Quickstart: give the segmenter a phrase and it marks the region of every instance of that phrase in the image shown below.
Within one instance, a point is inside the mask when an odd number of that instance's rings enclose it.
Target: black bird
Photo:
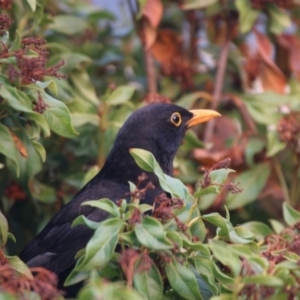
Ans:
[[[124,197],[129,191],[128,181],[136,182],[138,177],[143,171],[136,164],[129,152],[129,148],[140,148],[150,151],[154,156],[164,172],[172,176],[173,166],[173,159],[186,131],[190,127],[219,116],[217,112],[210,110],[193,110],[189,111],[176,105],[159,103],[145,106],[133,113],[128,119],[118,133],[113,147],[101,171],[74,196],[72,200],[61,209],[49,222],[46,226],[25,248],[20,254],[20,258],[30,267],[45,267],[59,276],[61,288],[64,280],[75,264],[74,257],[79,250],[85,247],[94,232],[86,226],[82,225],[71,228],[72,221],[81,214],[90,219],[98,222],[108,217],[105,212],[95,208],[81,205],[84,201],[104,198],[108,198],[114,201]],[[155,197],[163,192],[159,185],[156,175],[147,172],[148,180],[154,184],[155,188],[147,192],[143,201],[152,205]]]

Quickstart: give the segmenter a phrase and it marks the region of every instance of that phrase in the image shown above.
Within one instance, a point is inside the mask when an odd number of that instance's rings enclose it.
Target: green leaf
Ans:
[[[214,288],[217,292],[217,288],[215,284],[215,286],[211,286],[204,280],[202,275],[200,275],[193,267],[192,270],[195,275],[200,292],[203,299],[204,300],[209,300],[213,295],[212,289],[213,290]]]
[[[49,60],[49,65],[55,64],[59,61],[63,60],[65,63],[61,70],[62,71],[66,73],[69,73],[75,70],[77,70],[81,71],[86,69],[93,62],[91,58],[83,54],[74,52],[70,52],[72,53],[65,53],[57,55],[53,55],[51,60]]]
[[[12,136],[8,128],[2,124],[0,122],[0,141],[1,139],[0,148],[0,153],[1,153],[9,158],[13,161],[17,176],[19,176],[20,170],[18,159],[18,153]]]
[[[235,171],[231,169],[223,168],[225,169],[221,169],[215,170],[210,172],[210,176],[211,182],[212,185],[204,188],[200,188],[194,195],[195,198],[201,198],[198,202],[198,207],[200,210],[204,210],[208,208],[214,203],[215,199],[215,195],[219,193],[222,187],[221,185],[224,184],[227,178],[228,174]]]
[[[8,236],[8,223],[5,217],[1,211],[0,209],[0,243],[1,247],[2,247],[6,244]]]
[[[234,184],[240,183],[240,187],[244,190],[240,193],[227,195],[225,202],[226,207],[230,210],[245,206],[245,205],[255,201],[264,187],[269,177],[270,173],[270,165],[265,163],[261,163],[253,167],[249,170],[244,172],[235,178]]]
[[[277,287],[281,287],[285,284],[283,282],[280,278],[270,275],[251,275],[253,276],[248,276],[243,278],[243,283],[248,284],[256,284],[266,286]]]
[[[76,270],[79,271],[83,270],[84,271],[94,268],[103,268],[110,260],[113,255],[115,249],[118,241],[118,236],[119,232],[124,225],[124,221],[120,219],[116,218],[112,218],[104,221],[101,224],[96,230],[86,246],[86,252],[83,259],[78,262],[76,266]]]
[[[115,282],[111,283],[99,278],[96,278],[89,281],[80,292],[78,296],[78,300],[85,300],[90,299],[97,300],[95,299],[116,300],[123,300],[127,299],[134,300],[145,300],[145,298],[143,297],[134,290],[128,288],[124,286],[119,282]]]
[[[290,27],[292,23],[289,14],[287,14],[285,10],[281,9],[280,7],[275,4],[271,4],[273,5],[268,5],[267,13],[269,17],[270,22],[269,27],[270,30],[273,34],[278,35],[282,33],[286,28]]]
[[[81,184],[81,187],[85,186],[87,183],[99,173],[100,169],[98,165],[95,165],[90,168],[89,169],[85,174]]]
[[[251,221],[240,225],[245,228],[246,228],[252,232],[255,236],[255,239],[258,241],[262,240],[268,235],[273,234],[273,232],[270,227],[263,223],[255,221]]]
[[[266,142],[264,139],[254,136],[253,137],[249,137],[246,149],[245,150],[245,155],[246,163],[250,166],[252,167],[253,166],[256,164],[254,159],[255,155],[261,152],[266,146]]]
[[[173,248],[173,244],[166,237],[166,233],[161,223],[157,220],[151,217],[147,216],[141,221],[142,222],[135,225],[135,233],[137,238],[141,244],[150,249],[159,250],[164,250],[171,249]]]
[[[80,127],[87,124],[91,124],[95,126],[98,126],[100,122],[100,119],[98,115],[87,113],[78,113],[72,112],[71,114],[74,128],[75,127]]]
[[[81,33],[86,29],[88,28],[88,23],[83,19],[75,16],[69,15],[58,15],[54,17],[53,16],[52,23],[49,24],[49,29],[51,29],[63,34],[69,35],[73,35]]]
[[[35,88],[35,86],[37,86],[39,91],[40,89],[45,90],[47,88],[50,92],[56,96],[58,93],[58,88],[56,83],[52,78],[51,80],[40,82],[42,81],[36,81],[36,82],[32,84],[27,86],[29,88]]]
[[[77,270],[76,267],[70,272],[70,273],[66,279],[64,283],[64,286],[69,286],[77,283],[87,279],[89,276],[90,272],[88,271]],[[80,257],[77,263],[77,266],[83,259],[83,257]]]
[[[48,124],[44,116],[43,115],[32,111],[33,112],[27,112],[26,114],[30,120],[32,120],[42,129],[45,136],[45,137],[49,137],[50,135],[50,129]]]
[[[230,246],[226,243],[222,241],[218,240],[210,240],[209,243],[214,256],[216,259],[229,268],[234,276],[238,276],[240,274],[241,268],[241,261],[238,256],[239,255],[235,255],[230,249]]]
[[[300,212],[295,209],[285,202],[283,204],[283,216],[285,221],[289,226],[293,226],[296,223],[300,221]]]
[[[234,228],[234,233],[236,234],[233,234],[233,232],[230,232],[230,237],[231,241],[237,242],[238,243],[242,243],[246,242],[246,243],[251,241],[254,239],[254,235],[249,229],[239,226],[235,227]],[[236,236],[238,237],[236,240]],[[245,240],[247,241],[242,241]],[[239,239],[240,238],[242,239]]]
[[[8,44],[10,35],[8,30],[3,30],[2,33],[3,31],[3,35],[0,36],[0,41],[5,45],[7,45]],[[1,63],[5,63],[9,60],[7,59],[1,59],[0,61]]]
[[[181,4],[182,9],[188,10],[193,9],[202,9],[214,4],[217,3],[217,0],[185,0],[182,5]]]
[[[43,145],[38,142],[34,140],[32,142],[35,149],[40,156],[41,159],[43,163],[45,162],[46,158],[46,151]]]
[[[191,221],[188,225],[189,228],[192,236],[195,237],[199,238],[201,242],[203,242],[206,236],[206,228],[203,221],[202,221],[201,217],[197,217],[192,220]]]
[[[200,274],[213,292],[215,294],[216,294],[220,291],[219,290],[214,273],[214,268],[213,263],[211,259],[202,257],[197,257],[197,256],[193,258],[194,264],[198,274]],[[211,299],[211,294],[210,297],[204,297],[204,294],[203,297],[205,300],[207,299]],[[202,288],[200,286],[200,291],[202,295],[203,293]]]
[[[0,94],[6,103],[7,100],[8,105],[18,111],[33,113],[32,107],[32,104],[30,100],[27,95],[23,92],[19,90],[14,87],[7,85],[1,85],[0,88]]]
[[[14,242],[15,243],[16,243],[16,239],[14,235],[13,234],[9,232],[8,234],[8,238]]]
[[[223,285],[225,284],[231,286],[235,283],[234,278],[233,278],[230,276],[221,271],[219,267],[217,266],[215,262],[212,262],[213,266],[213,270],[215,278],[219,280]]]
[[[133,95],[134,91],[135,91],[135,87],[128,85],[124,86],[121,86],[114,90],[108,97],[105,101],[107,104],[111,106],[123,104],[129,101]]]
[[[176,246],[176,247],[181,248],[183,247],[183,242],[181,236],[178,232],[174,231],[166,231],[166,237],[173,242]]]
[[[130,153],[133,157],[138,165],[143,169],[149,172],[154,172],[158,178],[161,186],[164,191],[169,193],[173,196],[192,202],[194,201],[194,197],[190,194],[186,186],[178,179],[164,174],[161,168],[155,159],[151,152],[147,151],[143,149],[131,148]]]
[[[200,293],[197,281],[194,273],[190,270],[188,266],[180,264],[175,259],[171,262],[166,264],[166,273],[169,283],[174,290],[181,296],[185,299],[192,300],[194,299],[197,300],[203,299]]]
[[[86,100],[96,105],[99,105],[99,100],[96,94],[95,88],[91,81],[90,77],[86,71],[73,71],[70,76],[71,79],[76,89],[76,94],[79,94],[79,96],[84,98],[84,100]]]
[[[202,188],[196,191],[194,195],[195,198],[200,198],[201,196],[213,194],[213,195],[218,194],[219,190],[217,186],[210,186],[206,187],[202,189]],[[201,200],[202,202],[202,199]]]
[[[47,107],[43,114],[47,121],[51,130],[52,130],[59,135],[66,137],[72,138],[78,134],[74,128],[72,124],[71,116],[69,110],[66,105],[62,102],[56,99],[45,93],[41,93],[42,97],[44,101],[49,107]]]
[[[235,227],[237,228],[233,228],[232,224],[226,219],[222,217],[219,213],[210,213],[212,214],[203,215],[201,218],[213,224],[218,227],[217,232],[217,236],[226,240],[230,239],[229,240],[236,243],[242,243],[242,244],[251,242],[253,238],[253,234],[247,230],[248,231],[242,231],[241,228]]]
[[[288,144],[281,141],[278,136],[277,130],[275,128],[274,130],[268,129],[267,136],[267,157],[271,157],[275,155],[281,151],[286,148],[287,145]]]
[[[134,231],[129,231],[127,232],[123,232],[119,234],[119,239],[124,241],[125,243],[130,245],[132,246],[139,247],[137,248],[141,247],[141,245],[138,240],[136,236]]]
[[[33,276],[30,270],[26,264],[17,256],[9,256],[5,258],[7,258],[9,262],[9,264],[13,269],[22,274],[25,275],[30,278],[33,279]]]
[[[234,172],[235,172],[234,170],[226,168],[227,169],[220,169],[211,171],[209,177],[210,175],[211,181],[214,184],[221,184],[225,183],[226,180],[229,173]]]
[[[249,231],[248,229],[240,227],[234,227],[233,230],[230,228],[229,229],[229,240],[234,243],[247,244],[253,241],[254,237],[254,234]],[[219,234],[222,231],[218,231],[218,236],[223,236]]]
[[[135,270],[133,278],[134,287],[137,291],[148,299],[156,299],[158,300],[162,298],[163,294],[163,283],[161,275],[154,262],[151,260],[151,264],[149,269],[145,269],[143,266],[143,257],[135,264]]]
[[[138,149],[135,148],[131,149],[130,150],[130,154],[132,155],[139,167],[146,171],[150,172],[154,172],[154,171],[156,164],[159,166],[156,161],[153,155],[148,151],[142,149]]]
[[[232,225],[218,213],[212,213],[208,214],[201,216],[201,218],[218,227],[222,229],[224,235],[229,235],[229,231],[228,226],[229,225],[233,226]]]
[[[200,252],[202,256],[210,257],[210,254],[208,248],[207,250],[207,245],[205,245],[200,242],[194,242],[187,237],[184,233],[180,232],[178,234],[182,240],[183,247],[184,247],[190,250],[192,249]]]
[[[100,223],[98,222],[93,221],[88,219],[88,218],[83,215],[81,215],[77,217],[72,223],[71,227],[77,226],[80,225],[85,225],[92,229],[94,229],[94,230],[98,228]]]
[[[251,260],[254,255],[260,255],[260,251],[257,244],[258,243],[252,242],[248,244],[232,244],[231,243],[230,248],[232,252],[240,257],[246,258]]]
[[[248,0],[235,0],[235,5],[239,13],[239,23],[240,31],[242,34],[246,33],[251,30],[258,17],[260,13],[260,11],[253,8],[250,1]]]
[[[198,208],[201,212],[201,210],[205,210],[212,206],[216,199],[217,191],[215,194],[211,193],[207,193],[206,195],[206,192],[212,192],[214,191],[213,187],[208,187],[202,190],[205,194],[203,194],[198,202]],[[206,191],[205,191],[206,189],[210,189]]]
[[[120,213],[119,208],[115,203],[107,198],[103,198],[99,200],[92,200],[83,202],[82,205],[87,205],[101,209],[107,212],[113,216],[114,217],[120,217]]]
[[[33,13],[34,11],[35,13],[36,7],[36,0],[25,0],[25,1],[28,5]]]
[[[232,294],[223,294],[219,296],[215,296],[210,299],[211,300],[233,300],[232,298]]]
[[[33,197],[37,199],[38,201],[49,204],[55,203],[57,200],[56,190],[50,186],[47,185],[39,182],[38,180],[34,179],[33,178],[32,187],[33,185],[32,192]]]
[[[285,227],[278,221],[274,219],[270,219],[269,221],[271,225],[271,226],[275,232],[276,234],[280,234]]]
[[[9,49],[9,52],[15,51],[19,49],[21,45],[21,38],[20,34],[18,30],[16,30],[15,33],[15,38]]]
[[[23,157],[18,151],[17,154],[18,164],[20,168],[19,178],[19,182],[24,185],[27,186],[28,184],[28,180],[31,180],[42,168],[42,163],[41,158],[39,154],[36,150],[33,143],[28,135],[24,131],[20,130],[14,132],[20,140],[26,149],[28,154],[28,157]],[[14,171],[14,166],[11,165],[8,160],[7,165],[10,171]]]

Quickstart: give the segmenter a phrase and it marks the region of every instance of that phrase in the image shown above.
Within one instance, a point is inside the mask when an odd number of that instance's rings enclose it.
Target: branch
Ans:
[[[235,105],[239,110],[246,125],[248,129],[249,133],[253,134],[257,133],[257,130],[255,122],[254,122],[249,113],[246,106],[242,100],[237,96],[233,94],[229,94],[227,95],[230,99]]]
[[[157,93],[156,73],[156,72],[153,58],[149,50],[143,45],[144,54],[145,62],[146,73],[148,86],[148,91],[150,94],[154,94]]]
[[[235,20],[231,18],[230,14],[228,14],[227,17],[227,29],[226,38],[221,50],[220,56],[217,64],[218,66],[213,93],[213,101],[211,104],[211,109],[216,109],[220,103],[221,97],[222,88],[223,88],[224,77],[226,69],[228,57],[232,36],[233,31],[232,29],[235,23]],[[207,123],[207,126],[204,135],[204,142],[209,142],[211,139],[213,132],[215,121],[215,119],[214,119]]]
[[[213,94],[213,100],[211,104],[211,109],[216,109],[221,99],[221,93],[223,85],[225,72],[227,63],[229,50],[231,40],[229,34],[227,34],[227,37],[225,42],[222,47],[221,53],[218,62],[218,68],[216,76],[215,84]],[[210,141],[213,133],[213,129],[215,124],[215,120],[214,119],[207,123],[207,126],[204,135],[204,142],[207,142],[206,143]],[[228,28],[228,31],[230,31],[230,28]]]

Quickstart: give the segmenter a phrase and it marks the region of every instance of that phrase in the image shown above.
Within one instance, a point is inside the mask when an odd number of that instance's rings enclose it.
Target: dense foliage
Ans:
[[[149,154],[136,150],[132,153],[139,164],[148,171],[154,171],[160,179],[161,185],[175,197],[171,200],[162,198],[152,216],[143,214],[151,208],[139,204],[138,187],[131,185],[132,203],[115,204],[106,199],[88,203],[110,212],[111,218],[99,225],[80,217],[74,224],[84,223],[96,231],[85,251],[78,254],[78,264],[68,280],[69,284],[85,277],[88,283],[79,296],[83,299],[99,293],[109,299],[159,299],[164,295],[165,299],[207,299],[212,296],[216,299],[292,299],[299,296],[299,198],[299,164],[300,111],[299,58],[300,49],[299,28],[300,9],[298,1],[238,0],[234,1],[200,0],[167,1],[155,0],[128,1],[125,9],[131,22],[128,30],[118,31],[113,25],[114,15],[85,1],[5,0],[0,2],[0,220],[0,233],[2,248],[0,255],[0,285],[7,295],[30,289],[43,297],[52,299],[61,293],[55,289],[55,277],[44,269],[29,270],[15,255],[76,192],[102,167],[118,130],[130,113],[145,103],[171,101],[187,108],[202,107],[217,109],[224,116],[197,131],[188,131],[174,163],[175,174],[186,186],[162,174]],[[114,252],[117,244],[121,247],[121,252]],[[109,284],[104,278],[112,279]]]

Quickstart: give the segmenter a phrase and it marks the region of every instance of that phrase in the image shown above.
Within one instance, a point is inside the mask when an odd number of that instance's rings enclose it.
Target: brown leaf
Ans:
[[[142,17],[140,23],[139,34],[140,36],[145,49],[149,49],[153,44],[154,43],[156,38],[157,28],[159,24],[163,14],[163,6],[161,0],[147,0],[147,1],[143,8],[141,13]]]
[[[140,256],[139,252],[137,250],[131,249],[127,249],[121,253],[121,255],[119,259],[119,263],[127,280],[128,283],[126,284],[130,287],[132,287],[134,272],[134,268],[135,264],[139,258]]]
[[[238,46],[241,52],[245,58],[242,63],[243,65],[244,70],[246,74],[246,85],[249,89],[250,88],[254,80],[258,77],[260,66],[260,60],[258,56],[256,51],[253,51],[252,47],[245,43],[242,44]]]
[[[25,146],[19,137],[11,130],[10,131],[16,146],[19,152],[23,157],[27,158],[28,156],[27,150]]]
[[[282,72],[274,62],[272,58],[272,44],[266,36],[256,30],[255,32],[257,44],[257,54],[260,59],[261,63],[259,76],[261,80],[264,90],[269,90],[274,91],[278,93],[284,94],[286,88],[287,82],[285,77]]]
[[[229,16],[225,14],[222,12],[218,14],[216,14],[212,16],[207,19],[207,24],[206,29],[209,40],[214,44],[219,45],[223,45],[226,41],[229,35],[230,35],[231,39],[232,39],[239,35],[238,22],[238,15],[232,11],[231,10],[231,15]]]
[[[139,34],[143,44],[144,48],[147,50],[152,46],[156,39],[157,33],[156,29],[150,25],[150,23],[147,19],[143,19],[141,22],[141,27],[139,30]]]
[[[163,6],[161,0],[148,0],[143,8],[142,12],[142,16],[146,18],[149,22],[151,27],[152,27],[155,29],[157,28],[159,24],[163,14]]]
[[[287,50],[288,50],[288,61],[290,70],[297,76],[298,80],[300,79],[300,40],[297,36],[285,34],[283,34],[277,37],[278,44]]]
[[[276,65],[272,66],[271,64],[262,64],[260,72],[261,72],[260,77],[262,81],[262,85],[265,91],[266,90],[273,91],[281,94],[285,94],[286,88],[286,83],[287,85],[286,79],[284,75]]]
[[[206,149],[195,149],[193,152],[193,157],[200,162],[201,167],[210,167],[216,163],[229,156],[229,154],[230,150],[228,149],[220,151],[214,152],[211,151]]]
[[[248,87],[252,87],[252,83],[257,79],[259,79],[261,83],[263,90],[269,90],[277,92],[282,94],[286,92],[287,81],[285,76],[278,66],[276,64],[273,59],[273,47],[269,39],[263,34],[257,31],[254,31],[256,42],[246,43],[239,46],[240,50],[246,59],[243,63],[243,66],[247,76],[247,80],[246,84]]]
[[[177,33],[172,30],[166,29],[162,29],[157,32],[157,37],[154,43],[150,49],[151,53],[155,59],[161,63],[161,70],[163,75],[169,76],[181,82],[183,88],[189,88],[193,86],[192,78],[191,77],[194,71],[191,63],[189,59],[184,52],[182,39]]]
[[[271,215],[278,219],[282,218],[282,204],[284,200],[284,195],[283,190],[278,181],[275,170],[273,169],[264,188],[260,194],[258,198],[261,202],[260,202],[264,210],[268,212]]]
[[[181,55],[182,51],[182,39],[175,31],[167,29],[162,29],[158,31],[157,36],[155,42],[150,49],[151,53],[155,59],[159,61],[160,63],[164,65],[168,65],[172,63],[172,61],[176,55]]]
[[[225,116],[223,116],[219,118],[214,127],[213,140],[212,139],[213,144],[213,148],[210,150],[216,151],[220,151],[226,149],[229,141],[235,141],[240,135],[240,133],[236,123],[230,118]]]
[[[143,97],[143,101],[149,104],[152,103],[171,103],[171,101],[169,97],[156,93],[148,93]]]
[[[227,157],[231,158],[231,167],[236,167],[241,165],[244,161],[244,157],[245,143],[239,141],[241,136],[238,129],[237,125],[234,121],[227,117],[222,117],[218,118],[218,122],[215,123],[213,137],[211,141],[213,143],[213,147],[209,150],[205,149],[198,149],[194,150],[193,154],[195,159],[199,161],[200,165],[210,167],[214,164],[217,163]],[[228,148],[228,144],[229,141],[234,145]]]

